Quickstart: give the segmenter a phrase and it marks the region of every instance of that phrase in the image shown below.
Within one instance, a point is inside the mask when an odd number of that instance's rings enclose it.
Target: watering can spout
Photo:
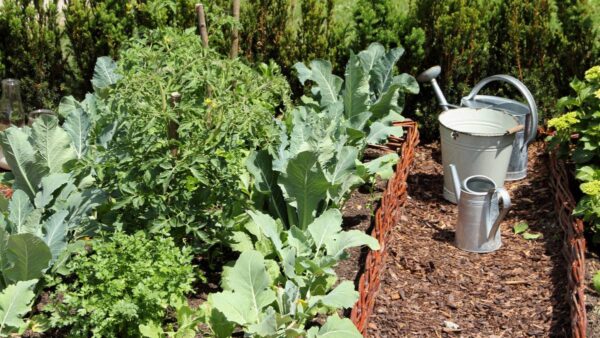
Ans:
[[[457,170],[454,164],[450,164],[449,166],[451,173],[453,182],[454,190],[454,191],[456,198],[457,204],[460,199],[461,188],[460,181],[457,171]]]
[[[441,66],[433,66],[417,76],[417,81],[422,83],[431,82],[434,92],[438,100],[440,105],[444,111],[448,110],[450,106],[446,100],[444,95],[436,80],[436,78],[440,75],[441,71]]]

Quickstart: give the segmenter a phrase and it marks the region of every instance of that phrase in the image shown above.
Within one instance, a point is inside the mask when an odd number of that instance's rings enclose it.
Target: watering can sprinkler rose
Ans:
[[[476,175],[484,175],[501,186],[505,180],[515,180],[524,178],[527,173],[527,144],[535,138],[537,123],[537,108],[533,97],[529,91],[519,80],[507,75],[497,75],[486,78],[477,84],[468,96],[461,99],[461,106],[452,105],[447,102],[436,80],[442,70],[438,65],[420,74],[416,79],[421,82],[431,82],[435,93],[443,110],[439,117],[443,166],[444,170],[444,198],[455,203],[457,201],[449,168],[449,164],[455,164],[459,178],[464,178]],[[478,95],[479,91],[492,82],[504,82],[512,85],[521,93],[527,102],[527,105],[514,100],[494,96]]]

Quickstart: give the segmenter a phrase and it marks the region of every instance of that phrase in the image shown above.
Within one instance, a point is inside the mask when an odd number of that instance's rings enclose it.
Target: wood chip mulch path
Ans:
[[[409,197],[400,224],[392,230],[386,269],[368,330],[371,337],[566,337],[568,331],[569,309],[565,302],[566,288],[566,273],[561,252],[562,234],[554,215],[547,162],[542,141],[529,146],[529,173],[527,179],[506,184],[514,206],[502,224],[502,247],[494,253],[477,254],[461,251],[453,245],[457,208],[441,196],[443,181],[440,151],[437,143],[421,146],[417,150],[414,167],[409,178]],[[513,225],[526,221],[532,233],[542,233],[544,238],[529,240],[513,233]]]
[[[594,289],[592,282],[593,277],[596,272],[600,270],[600,260],[599,249],[596,245],[593,249],[589,242],[592,239],[588,239],[588,251],[586,255],[585,266],[586,264],[586,288],[585,292],[586,298],[586,311],[588,323],[587,332],[587,338],[600,338],[600,293]]]

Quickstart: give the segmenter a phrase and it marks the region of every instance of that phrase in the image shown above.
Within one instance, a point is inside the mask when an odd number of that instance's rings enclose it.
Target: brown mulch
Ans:
[[[593,288],[592,279],[595,273],[600,270],[600,257],[598,253],[599,250],[594,250],[595,252],[591,251],[587,253],[585,262],[586,276],[586,290],[585,294],[586,298],[586,311],[588,323],[587,332],[587,338],[600,338],[600,293]]]
[[[507,184],[513,203],[513,208],[502,224],[502,247],[496,252],[485,254],[468,253],[457,249],[453,244],[457,207],[442,198],[443,179],[439,143],[419,147],[415,156],[415,164],[409,180],[409,197],[400,224],[392,230],[386,269],[368,330],[370,337],[549,337],[565,337],[568,331],[569,310],[564,297],[566,293],[566,273],[561,252],[562,236],[560,228],[556,223],[548,180],[548,166],[543,143],[537,142],[529,146],[529,173],[527,179]],[[544,238],[529,240],[513,233],[512,227],[519,222],[526,222],[533,233],[542,233]]]

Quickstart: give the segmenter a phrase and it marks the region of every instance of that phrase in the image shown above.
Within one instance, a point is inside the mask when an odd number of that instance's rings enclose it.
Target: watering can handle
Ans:
[[[491,205],[493,199],[493,195],[497,193],[499,196],[498,202],[502,201],[502,209],[499,214],[494,223],[488,235],[488,240],[491,240],[496,234],[502,221],[508,212],[511,206],[510,196],[506,189],[501,187],[491,190],[486,198],[489,202],[487,206],[486,218],[486,222],[489,222],[490,220],[492,206]]]
[[[517,88],[526,100],[530,110],[530,114],[526,116],[524,145],[526,145],[535,138],[537,131],[538,117],[536,104],[533,96],[526,86],[520,81],[513,76],[500,74],[502,75],[494,75],[486,78],[477,83],[476,85],[465,99],[470,100],[474,99],[481,89],[488,84],[495,81],[505,82]]]

